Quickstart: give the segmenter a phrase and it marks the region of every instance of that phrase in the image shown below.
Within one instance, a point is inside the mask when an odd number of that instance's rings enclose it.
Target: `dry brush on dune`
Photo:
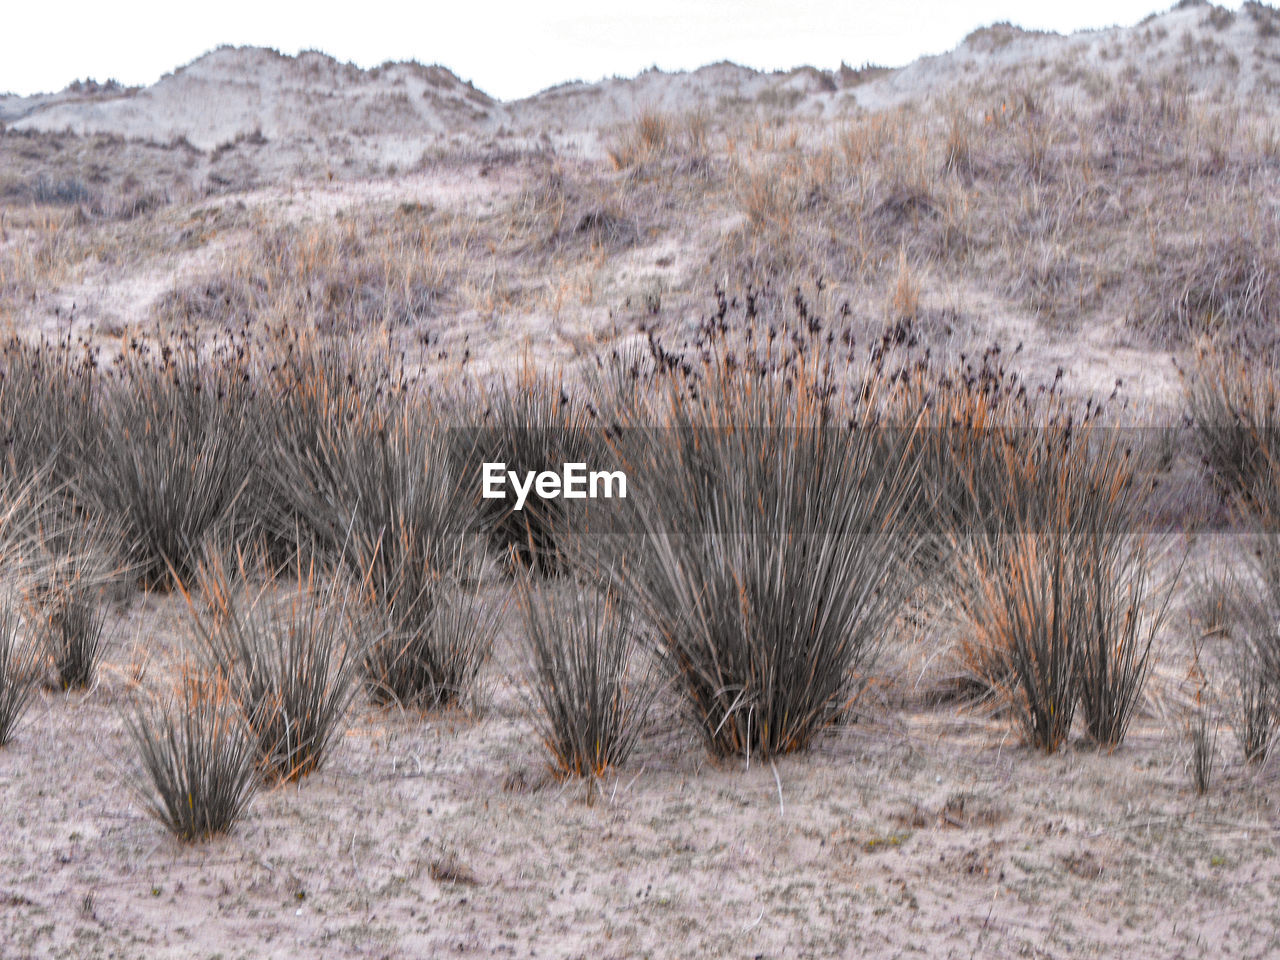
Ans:
[[[549,91],[521,109],[470,94],[443,73],[347,71],[349,82],[423,82],[481,131],[391,143],[381,126],[437,103],[373,95],[359,127],[307,145],[269,128],[204,147],[35,130],[0,130],[0,410],[0,738],[15,793],[47,799],[46,754],[87,755],[88,727],[104,758],[68,845],[36,806],[13,818],[41,849],[105,851],[117,858],[168,856],[187,890],[232,879],[220,909],[271,898],[324,919],[324,945],[395,938],[485,908],[513,930],[585,916],[586,897],[627,898],[618,915],[666,938],[708,902],[658,887],[713,851],[713,889],[750,906],[724,952],[755,944],[778,910],[852,952],[861,909],[948,912],[955,890],[975,919],[1023,908],[1096,921],[1097,931],[1052,930],[1074,946],[1141,924],[1169,891],[1214,904],[1245,884],[1269,904],[1271,875],[1254,869],[1270,836],[1271,757],[1280,727],[1280,591],[1273,184],[1280,166],[1274,118],[1246,98],[1269,82],[1269,17],[1251,5],[1233,18],[1189,5],[1131,31],[1070,41],[999,26],[973,34],[955,56],[909,68],[757,75],[724,64],[680,81],[654,71],[635,81],[655,103],[621,109],[617,80]],[[569,493],[576,468],[608,479],[599,498]],[[328,61],[272,55],[272,69],[326,71]],[[360,890],[339,907],[326,884],[342,870]],[[131,799],[159,823],[104,807]],[[619,923],[618,952],[644,952]],[[1137,869],[1166,885],[1136,891]]]
[[[69,377],[90,418],[110,421],[99,442],[92,480],[70,483],[71,508],[120,524],[119,566],[141,585],[192,590],[197,656],[241,712],[265,768],[288,780],[315,770],[362,685],[374,700],[433,710],[466,699],[488,658],[496,623],[489,584],[517,577],[534,666],[528,677],[537,725],[561,771],[596,775],[624,760],[644,728],[657,680],[622,681],[636,652],[652,659],[713,754],[771,757],[809,748],[825,731],[862,711],[860,696],[914,597],[951,597],[976,631],[960,662],[1011,708],[1029,741],[1050,750],[1066,738],[1078,702],[1089,738],[1114,747],[1140,704],[1158,606],[1151,553],[1136,525],[1150,464],[1089,421],[1058,422],[1067,403],[998,385],[999,373],[955,373],[938,366],[892,329],[864,350],[831,336],[803,304],[774,305],[762,291],[749,310],[771,309],[767,322],[720,297],[693,350],[673,353],[655,339],[642,354],[616,356],[581,384],[527,377],[517,391],[425,390],[409,375],[303,339],[235,343],[204,353],[178,345],[131,355],[85,386]],[[500,456],[522,464],[551,457],[607,455],[629,475],[630,498],[588,510],[541,495],[528,515],[478,496],[477,459]],[[550,599],[563,590],[599,593],[599,602],[557,607]],[[205,474],[250,462],[259,469],[243,475]],[[484,555],[517,560],[494,569]]]

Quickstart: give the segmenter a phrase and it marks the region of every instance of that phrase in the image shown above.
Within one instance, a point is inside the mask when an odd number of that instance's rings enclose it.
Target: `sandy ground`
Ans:
[[[668,319],[668,333],[698,321],[714,307],[704,289],[684,294],[694,283],[699,257],[719,233],[733,229],[738,220],[732,217],[691,224],[681,236],[662,234],[607,261],[554,267],[544,279],[537,279],[535,266],[524,267],[527,283],[569,293],[552,307],[549,292],[540,303],[513,311],[465,309],[452,312],[435,323],[435,334],[458,353],[465,346],[477,356],[471,374],[514,369],[529,356],[543,363],[571,364],[609,347],[643,342],[637,323],[649,319],[628,308],[627,294],[656,284],[671,291],[676,305]],[[1049,383],[1060,367],[1066,389],[1081,396],[1107,397],[1118,385],[1123,398],[1139,410],[1166,409],[1178,398],[1180,382],[1172,350],[1128,343],[1121,318],[1071,331],[1055,330],[976,282],[943,283],[925,293],[928,303],[955,307],[966,319],[965,328],[950,349],[952,354],[997,343],[1012,353],[1009,363],[1033,383]],[[155,331],[154,306],[168,293],[197,278],[216,275],[228,263],[244,262],[254,233],[243,227],[217,232],[194,249],[164,248],[139,263],[87,259],[71,280],[23,303],[10,320],[14,327],[58,338],[70,335],[109,349],[123,335]],[[390,179],[360,179],[314,184],[284,184],[247,191],[206,208],[230,211],[244,223],[323,225],[356,211],[387,218],[400,204],[425,204],[483,219],[530,187],[536,176],[527,167],[469,164],[431,169]],[[493,266],[473,265],[477,272],[504,272],[510,265],[495,260]],[[180,211],[166,229],[176,231],[187,224]]]
[[[222,264],[242,255],[246,230],[228,230],[191,249],[169,249],[141,265],[100,262],[86,264],[74,281],[48,293],[26,307],[17,324],[27,330],[38,329],[53,337],[70,335],[92,341],[111,339],[126,330],[153,330],[152,310],[157,300],[183,282],[215,272]],[[237,193],[233,200],[205,205],[204,209],[234,209],[241,220],[277,224],[304,224],[331,221],[345,212],[368,208],[390,210],[401,204],[421,204],[439,208],[467,209],[483,216],[502,198],[511,196],[523,179],[517,171],[503,168],[479,177],[476,167],[460,169],[437,169],[387,180],[342,180],[316,184],[288,183]],[[196,223],[200,214],[189,216],[189,222]]]
[[[770,763],[712,762],[687,726],[671,723],[673,702],[656,704],[653,727],[629,765],[591,789],[550,779],[524,711],[509,617],[485,676],[487,693],[471,711],[422,716],[360,704],[326,768],[296,786],[265,791],[231,835],[195,847],[175,841],[147,816],[126,784],[133,755],[121,719],[136,674],[154,689],[182,656],[183,604],[174,597],[151,597],[120,608],[101,681],[86,694],[43,693],[0,760],[7,837],[0,849],[0,957],[343,957],[347,956],[716,957],[1267,957],[1279,950],[1276,773],[1243,767],[1224,728],[1215,787],[1205,800],[1194,795],[1186,769],[1188,751],[1168,706],[1186,695],[1187,652],[1176,629],[1163,641],[1150,706],[1123,746],[1110,754],[1076,744],[1049,758],[1020,746],[1004,720],[955,703],[928,705],[919,665],[906,650],[893,681],[865,703],[863,719],[824,738],[811,753]]]
[[[893,652],[889,680],[864,702],[858,723],[831,732],[810,753],[769,763],[715,762],[663,699],[632,763],[593,788],[552,780],[524,713],[512,615],[506,615],[478,706],[441,715],[377,709],[361,700],[328,765],[300,785],[264,791],[232,834],[195,847],[176,842],[148,817],[126,783],[134,754],[122,720],[138,684],[162,690],[184,654],[182,600],[137,595],[111,613],[112,643],[98,684],[86,693],[41,692],[12,743],[0,750],[0,959],[31,957],[772,957],[1268,957],[1280,955],[1277,769],[1244,765],[1227,726],[1220,727],[1216,783],[1206,799],[1191,791],[1185,721],[1195,696],[1185,595],[1161,639],[1147,707],[1122,747],[1108,754],[1076,744],[1049,758],[1021,746],[1005,718],[936,695],[950,628],[937,622]],[[144,90],[0,100],[0,118],[20,131],[88,130],[158,139],[187,134],[206,152],[166,147],[165,164],[191,163],[191,190],[146,220],[92,222],[84,229],[123,236],[87,252],[30,297],[0,307],[11,327],[106,342],[155,325],[154,305],[169,291],[252,255],[256,226],[327,224],[348,213],[381,218],[412,202],[495,222],[544,171],[520,152],[547,148],[591,189],[613,129],[647,107],[676,113],[700,106],[759,119],[752,135],[799,117],[822,131],[865,109],[889,108],[979,76],[1015,89],[1168,68],[1204,93],[1257,97],[1277,83],[1277,40],[1246,13],[1224,21],[1195,6],[1129,29],[1063,37],[983,30],[954,52],[861,82],[803,70],[765,75],[724,63],[694,72],[562,86],[517,104],[496,103],[439,69],[402,65],[365,73],[313,54],[295,60],[256,50],[220,50]],[[439,344],[477,356],[471,372],[510,371],[525,357],[569,363],[644,337],[637,291],[661,290],[667,330],[680,330],[707,314],[706,253],[743,225],[743,211],[690,205],[619,253],[457,253],[474,272],[512,285],[517,306],[483,305],[472,290],[435,323]],[[1000,341],[1031,382],[1050,382],[1060,366],[1068,392],[1106,397],[1117,384],[1137,412],[1177,407],[1180,386],[1171,351],[1137,343],[1116,311],[1074,331],[1044,323],[988,278],[934,282],[925,273],[925,310],[950,309],[966,328],[955,351]],[[257,167],[249,185],[198,192],[240,160]],[[0,220],[0,254],[28,242],[13,216]],[[209,150],[260,129],[268,144],[242,144],[216,160]],[[465,135],[445,161],[419,162],[461,128]],[[216,208],[227,214],[225,231],[195,222]],[[202,95],[218,96],[213,123],[198,109]],[[193,246],[171,241],[189,228],[203,238]],[[308,96],[333,102],[308,115]]]

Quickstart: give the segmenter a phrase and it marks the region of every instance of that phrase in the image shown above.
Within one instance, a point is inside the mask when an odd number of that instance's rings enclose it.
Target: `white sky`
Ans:
[[[911,3],[891,0],[637,0],[624,4],[600,0],[418,0],[311,0],[305,3],[281,3],[274,0],[61,0],[5,0],[0,26],[0,90],[23,94],[60,89],[76,78],[116,79],[128,84],[146,84],[222,43],[269,46],[290,54],[313,48],[367,67],[395,58],[442,64],[497,98],[514,99],[566,80],[632,75],[652,65],[674,71],[726,59],[761,69],[788,68],[804,64],[833,69],[841,62],[901,65],[923,55],[951,50],[971,29],[1005,19],[1026,27],[1060,31],[1134,23],[1174,0],[920,0]]]

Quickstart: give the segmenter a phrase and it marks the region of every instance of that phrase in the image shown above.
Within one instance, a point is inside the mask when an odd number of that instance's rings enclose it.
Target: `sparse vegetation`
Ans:
[[[226,559],[215,555],[201,569],[202,594],[211,609],[206,615],[193,610],[192,622],[200,651],[213,674],[225,679],[227,697],[238,706],[255,741],[261,765],[275,777],[285,781],[303,778],[321,767],[335,738],[341,734],[352,697],[358,689],[362,649],[342,579],[320,582],[314,566],[296,568],[293,577],[280,582],[270,577],[257,589],[247,584],[252,574],[243,555],[232,568]]]
[[[87,687],[93,682],[103,650],[105,613],[98,604],[88,584],[73,582],[58,587],[42,596],[31,616],[39,625],[45,647],[52,661],[58,685],[63,690]]]
[[[520,597],[525,646],[531,662],[530,705],[534,726],[551,757],[555,771],[562,776],[598,776],[626,762],[642,731],[648,707],[657,688],[656,680],[637,662],[641,644],[634,610],[623,596],[610,587],[607,577],[603,585],[570,583],[533,586],[526,582]]]
[[[364,335],[373,330],[415,327],[431,322],[447,303],[452,292],[455,256],[467,256],[467,223],[456,223],[425,208],[406,207],[382,216],[349,216],[317,224],[272,226],[257,232],[251,252],[226,258],[210,274],[175,287],[155,303],[152,314],[167,329],[180,331],[194,324],[217,326],[230,333],[239,332],[261,316],[298,329],[312,329],[327,335]]]
[[[37,644],[21,636],[21,620],[12,604],[5,604],[0,610],[0,747],[10,741],[39,681],[38,657],[40,652]]]
[[[499,103],[436,67],[390,63],[369,71],[325,57],[225,48],[147,94],[84,82],[44,102],[1,99],[0,289],[0,555],[9,605],[0,607],[0,743],[40,706],[0,758],[13,832],[2,937],[21,954],[163,951],[245,951],[228,930],[267,929],[285,899],[299,914],[299,951],[458,953],[503,936],[513,953],[609,942],[616,953],[776,954],[784,942],[815,956],[893,951],[863,924],[834,923],[850,905],[918,934],[922,953],[1077,954],[1202,951],[1205,924],[1168,920],[1153,903],[1214,904],[1228,887],[1266,906],[1270,760],[1280,718],[1280,608],[1276,172],[1280,167],[1275,10],[1247,2],[1239,15],[1196,2],[1125,30],[1067,38],[997,24],[971,33],[960,53],[914,66],[762,73],[733,65],[551,89],[526,102]],[[626,501],[481,498],[484,461],[523,475],[572,463],[628,474]],[[208,857],[158,856],[107,770],[131,740],[136,787],[151,814],[184,841],[229,831],[264,781],[279,786],[252,827]],[[160,130],[165,139],[34,131],[52,111]],[[242,68],[248,98],[191,126],[193,80],[213,97]],[[1274,934],[1265,909],[1231,913],[1232,945],[1261,954]],[[1182,551],[1226,574],[1188,605],[1180,583]],[[1181,817],[1188,790],[1169,776],[1175,755],[1204,799],[1202,815]],[[192,943],[168,913],[213,900]],[[1224,722],[1249,767],[1216,754]],[[25,888],[56,857],[58,891]],[[1083,922],[1043,924],[1069,902]],[[1076,737],[1095,748],[1042,759]]]
[[[129,718],[129,728],[141,761],[134,785],[150,813],[181,840],[196,841],[230,830],[252,800],[258,782],[255,746],[226,679],[216,674],[208,678],[192,674],[183,677],[178,695],[167,704],[139,706]]]

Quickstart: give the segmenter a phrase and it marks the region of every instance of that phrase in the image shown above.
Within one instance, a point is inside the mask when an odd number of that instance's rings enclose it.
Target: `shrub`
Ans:
[[[652,625],[659,657],[671,671],[711,749],[721,755],[757,753],[766,757],[806,748],[824,727],[845,715],[861,689],[910,584],[911,527],[905,507],[916,461],[909,433],[875,428],[875,382],[860,384],[847,395],[833,395],[818,357],[760,363],[761,357],[734,358],[724,345],[712,345],[708,359],[683,380],[680,360],[661,367],[675,372],[657,383],[662,403],[651,420],[642,410],[627,423],[618,440],[635,491],[625,503],[633,550],[624,584]],[[760,350],[782,354],[784,345],[760,338]]]
[[[156,586],[190,578],[203,540],[221,529],[244,490],[258,455],[248,444],[246,413],[250,394],[247,374],[235,356],[202,361],[194,344],[167,345],[156,358],[148,356],[141,347],[123,357],[106,382],[96,434],[79,454],[81,500],[124,525],[129,557],[142,581]]]
[[[1169,598],[1152,587],[1152,558],[1145,538],[1132,530],[1146,491],[1138,452],[1121,445],[1118,434],[1085,426],[1031,429],[1028,441],[997,444],[990,457],[959,463],[970,493],[958,516],[985,511],[978,524],[955,529],[956,564],[953,588],[977,640],[969,661],[983,681],[1006,696],[1029,743],[1051,753],[1068,737],[1077,702],[1083,707],[1087,734],[1099,744],[1118,744],[1141,698],[1152,640]]]
[[[531,660],[529,704],[534,726],[553,759],[555,768],[562,776],[597,776],[626,761],[637,741],[648,705],[657,687],[648,675],[634,676],[632,662],[638,648],[638,629],[630,603],[617,592],[590,584],[546,585],[538,589],[527,582],[519,595],[524,627],[524,643]]]
[[[247,565],[241,556],[236,573],[230,575],[224,562],[216,557],[201,569],[201,582],[212,611],[202,617],[192,606],[194,631],[205,659],[227,682],[229,694],[242,711],[264,767],[281,780],[297,780],[320,768],[335,737],[341,732],[349,704],[358,687],[361,653],[355,638],[345,589],[339,579],[320,585],[315,568],[298,565],[292,583],[281,583],[270,577],[253,595],[246,595]]]
[[[639,114],[629,126],[625,128],[615,144],[608,151],[617,169],[623,169],[663,155],[676,144],[676,129],[672,118],[662,113],[647,110]]]
[[[17,724],[28,706],[39,677],[38,664],[39,649],[37,645],[20,637],[20,619],[12,606],[7,604],[0,608],[0,746],[11,740]]]
[[[377,624],[364,661],[371,691],[377,700],[438,705],[454,701],[473,680],[488,654],[488,623],[477,615],[479,598],[465,593],[462,584],[475,582],[483,573],[483,545],[478,538],[474,501],[479,488],[464,488],[453,458],[452,438],[439,422],[421,411],[394,403],[381,408],[352,399],[332,421],[322,417],[328,402],[305,408],[287,427],[274,455],[275,487],[290,516],[329,561],[344,568],[359,585],[362,603]]]
[[[138,707],[127,722],[142,763],[133,783],[148,811],[178,838],[191,842],[229,830],[248,806],[258,785],[255,745],[226,679],[216,674],[211,677],[185,677],[177,700],[162,706]]]

